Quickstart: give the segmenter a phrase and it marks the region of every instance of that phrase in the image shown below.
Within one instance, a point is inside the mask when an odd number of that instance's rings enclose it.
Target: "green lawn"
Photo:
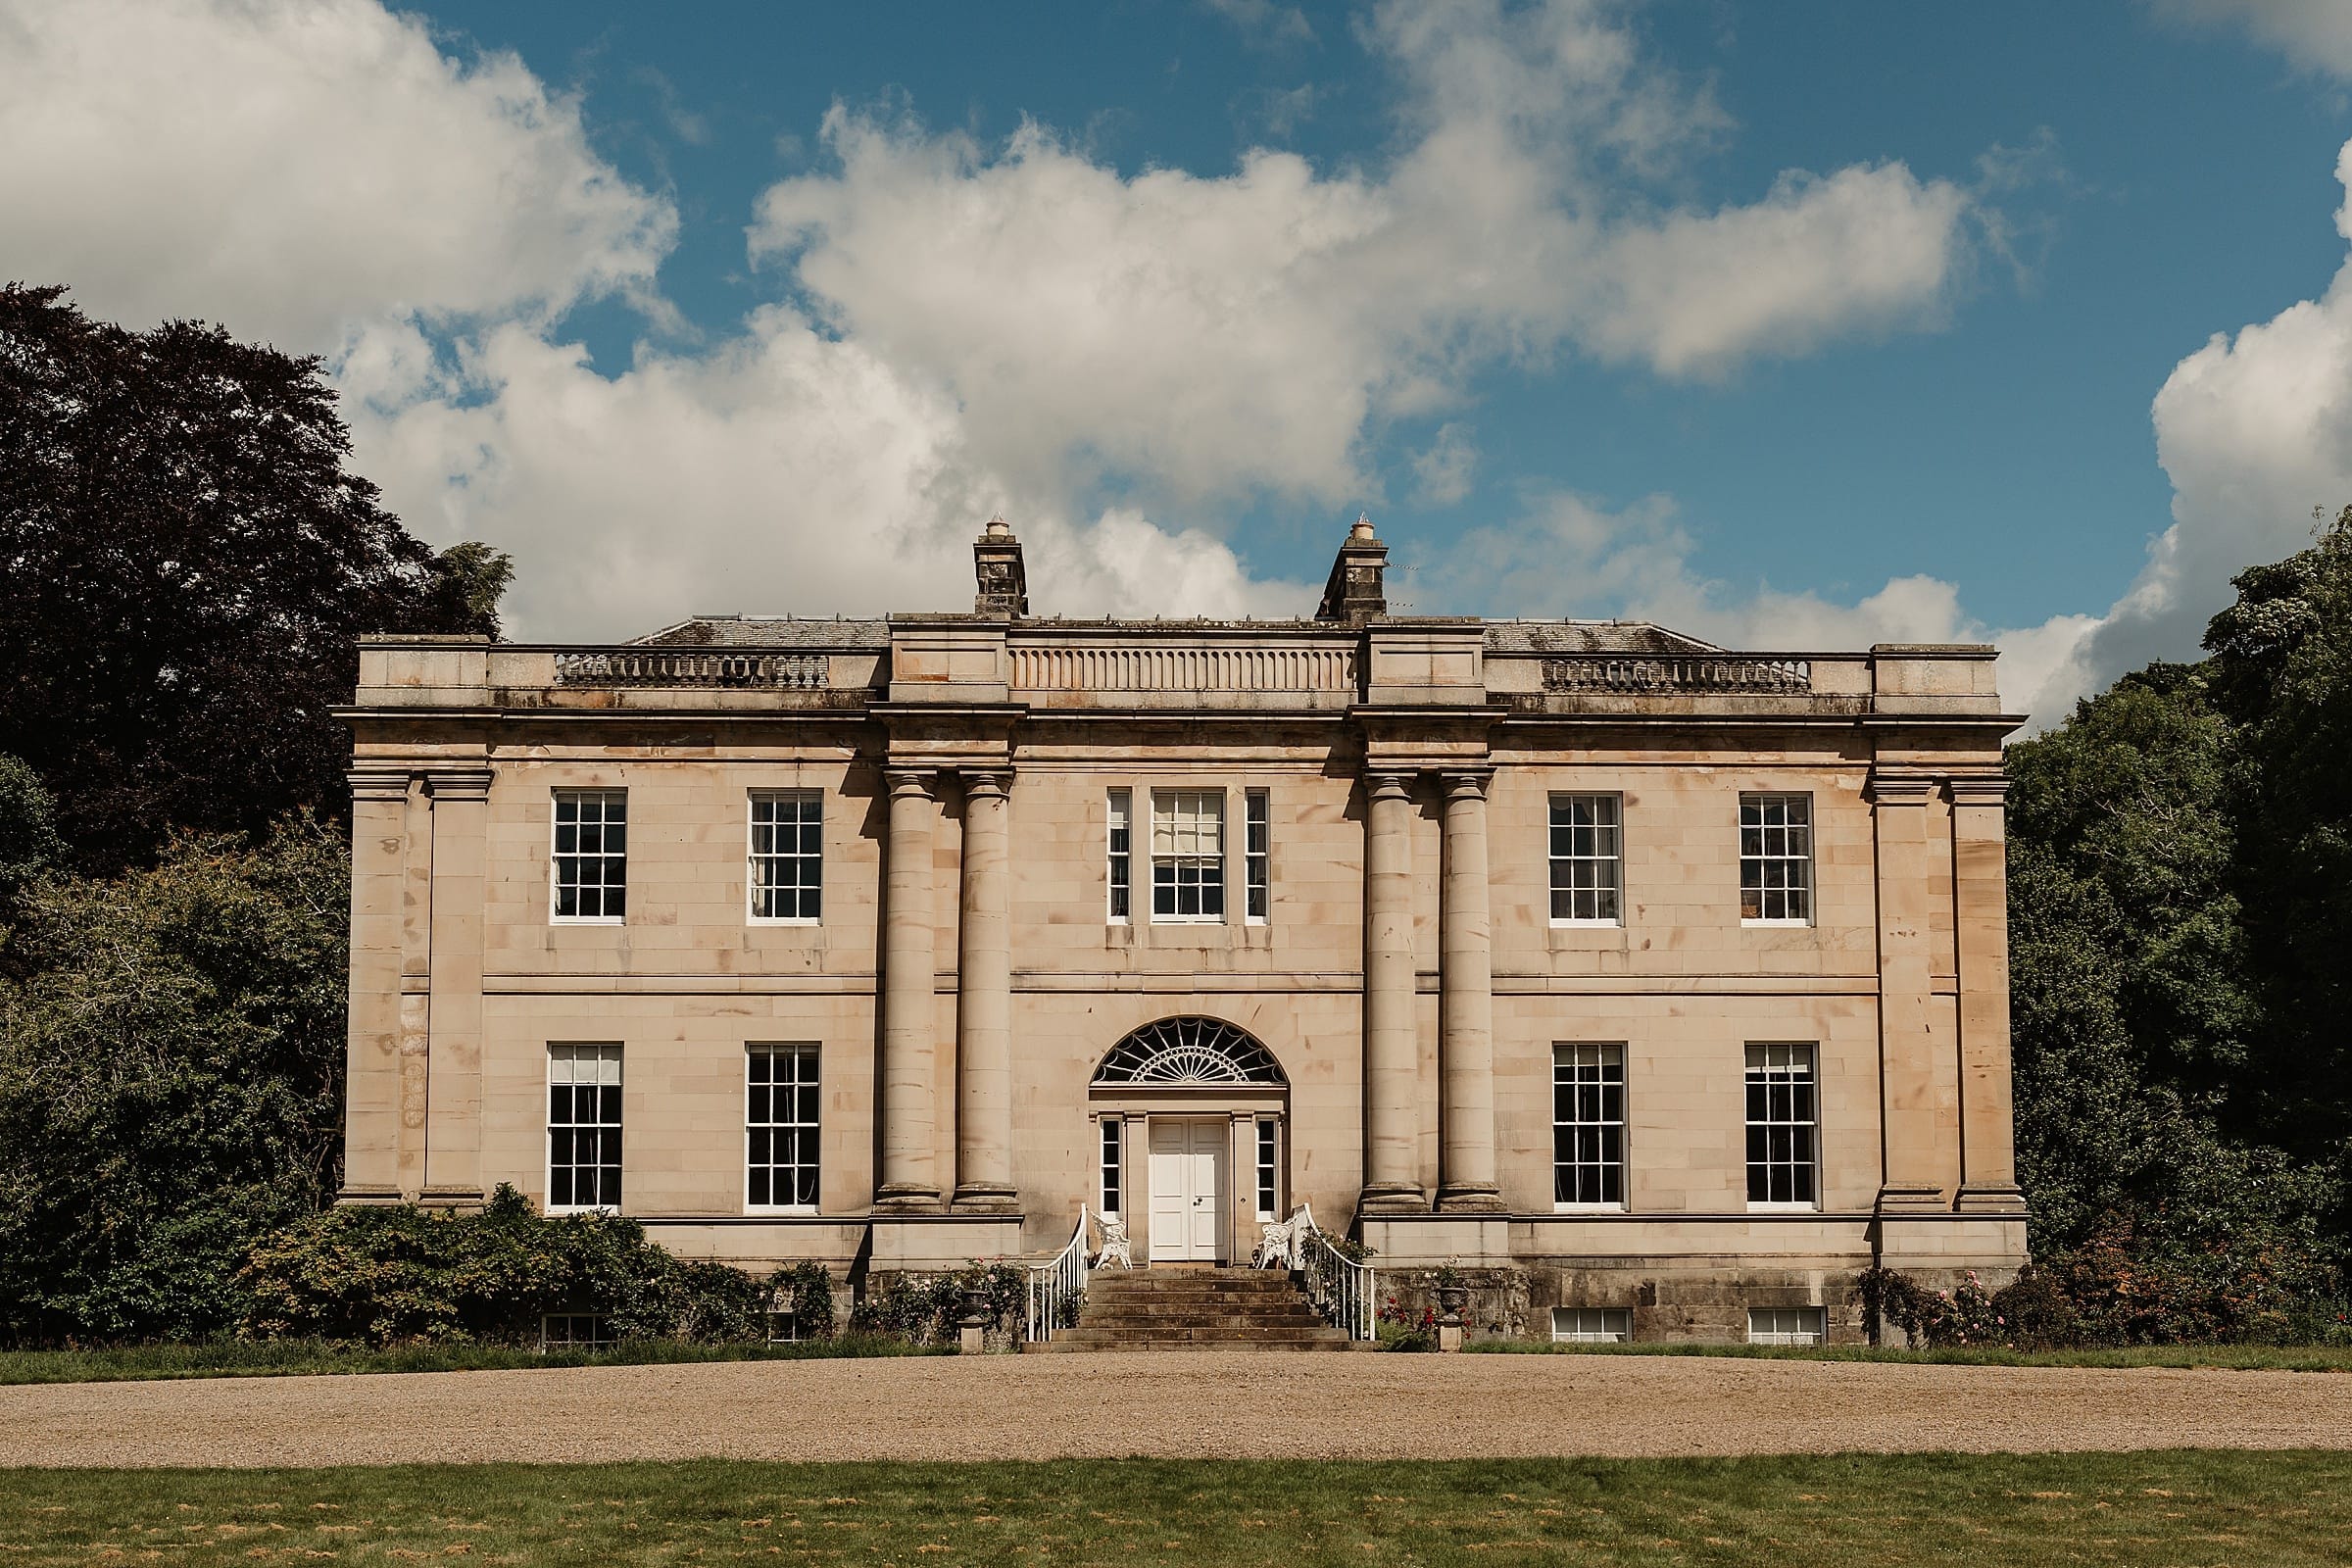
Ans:
[[[2341,1564],[2352,1544],[2352,1453],[2171,1451],[2140,1454],[1780,1458],[1729,1461],[1574,1461],[1379,1463],[1087,1461],[1045,1464],[789,1466],[713,1461],[669,1465],[425,1467],[305,1471],[0,1471],[0,1563],[36,1564],[101,1561],[390,1563],[434,1558],[527,1564],[722,1562],[1219,1565],[1556,1564]]]

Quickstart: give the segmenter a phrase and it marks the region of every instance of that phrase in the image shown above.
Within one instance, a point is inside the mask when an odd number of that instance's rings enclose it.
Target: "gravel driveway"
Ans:
[[[449,1373],[0,1387],[0,1466],[292,1466],[447,1461],[587,1461],[722,1456],[783,1460],[963,1460],[1096,1456],[1371,1458],[1566,1455],[1670,1456],[1817,1451],[2125,1449],[2158,1446],[2352,1447],[2352,1376],[2226,1370],[2035,1369],[1662,1357],[1463,1355],[1263,1355],[1209,1352],[1034,1357],[858,1359]]]

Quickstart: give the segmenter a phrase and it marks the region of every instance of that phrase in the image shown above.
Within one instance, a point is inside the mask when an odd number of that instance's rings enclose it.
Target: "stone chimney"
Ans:
[[[1343,543],[1333,566],[1315,618],[1357,625],[1387,612],[1384,578],[1387,546],[1377,539],[1368,514],[1360,514]]]
[[[1010,619],[1025,616],[1029,612],[1022,547],[1002,514],[992,517],[974,547],[977,592],[974,611],[979,614]]]

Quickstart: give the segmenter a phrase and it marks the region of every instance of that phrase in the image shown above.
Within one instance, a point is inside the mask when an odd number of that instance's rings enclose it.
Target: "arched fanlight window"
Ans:
[[[1154,1022],[1131,1033],[1105,1055],[1095,1077],[1095,1085],[1142,1084],[1170,1086],[1282,1085],[1288,1082],[1271,1053],[1249,1034],[1221,1020],[1201,1017],[1175,1017]]]

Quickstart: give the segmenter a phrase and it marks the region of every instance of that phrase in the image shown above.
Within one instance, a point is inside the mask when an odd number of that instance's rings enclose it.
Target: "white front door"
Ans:
[[[1230,1139],[1229,1121],[1153,1119],[1150,1123],[1150,1257],[1152,1261],[1218,1261],[1224,1184],[1223,1174]]]

